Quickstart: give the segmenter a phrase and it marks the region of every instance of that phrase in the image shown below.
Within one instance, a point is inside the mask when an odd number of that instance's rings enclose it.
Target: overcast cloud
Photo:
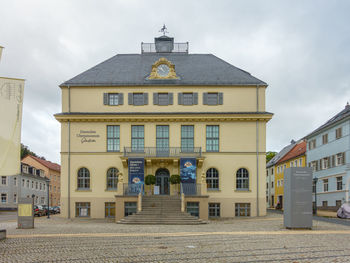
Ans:
[[[350,1],[333,1],[329,0],[299,1],[206,1],[135,1],[131,0],[119,1],[96,0],[22,1],[0,1],[0,45],[5,47],[0,65],[0,76],[22,78],[26,79],[22,131],[22,142],[35,152],[52,161],[60,162],[60,125],[52,115],[61,111],[61,94],[58,85],[67,80],[118,53],[140,53],[140,43],[153,41],[163,23],[167,25],[169,33],[178,42],[190,41],[190,53],[212,53],[232,64],[247,71],[269,84],[267,91],[267,110],[275,114],[267,129],[267,150],[278,151],[292,140],[301,138],[322,124],[342,109],[350,98]]]

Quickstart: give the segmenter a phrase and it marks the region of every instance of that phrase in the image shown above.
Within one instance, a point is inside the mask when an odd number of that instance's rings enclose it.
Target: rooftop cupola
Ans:
[[[345,107],[345,109],[349,109],[350,107],[349,103],[348,101]]]
[[[154,43],[146,43],[142,42],[141,45],[141,50],[142,54],[147,53],[188,53],[189,46],[189,42],[179,43],[175,43],[173,37],[169,37],[164,34],[169,33],[165,30],[168,30],[167,29],[165,25],[163,25],[163,26],[159,32],[162,32],[163,34],[162,36],[154,38]]]

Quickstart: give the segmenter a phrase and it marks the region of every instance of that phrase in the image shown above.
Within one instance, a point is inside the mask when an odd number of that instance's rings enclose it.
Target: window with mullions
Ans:
[[[132,136],[131,145],[132,151],[144,151],[144,126],[142,125],[136,125],[132,126]]]
[[[162,150],[168,151],[169,149],[169,126],[167,125],[157,125],[156,128],[156,145],[157,151]]]
[[[236,203],[235,206],[235,216],[238,217],[243,217],[241,216],[245,217],[250,216],[250,203]]]
[[[137,203],[135,202],[125,202],[124,205],[124,216],[128,216],[133,214],[136,213],[137,209]]]
[[[244,168],[240,168],[236,173],[236,190],[249,190],[249,175],[248,170]]]
[[[218,152],[219,150],[219,126],[217,125],[207,125],[206,128],[206,151],[209,152]]]
[[[115,202],[106,202],[105,205],[105,217],[108,218],[114,218],[115,216]]]
[[[188,213],[192,215],[192,216],[199,217],[199,202],[187,202],[186,207],[187,214]]]
[[[77,188],[80,189],[90,189],[90,174],[88,169],[86,168],[80,168],[78,171],[78,175]]]
[[[120,127],[119,125],[116,125],[112,126],[107,126],[107,151],[112,152],[119,152],[120,150]]]
[[[206,175],[206,181],[208,190],[218,190],[219,188],[219,174],[216,168],[211,168],[207,170]]]
[[[118,169],[116,168],[109,168],[107,172],[107,189],[117,189],[118,181]]]
[[[337,190],[342,190],[343,186],[342,188],[342,183],[343,179],[342,181],[342,176],[338,177],[336,177],[337,186]]]
[[[209,203],[208,206],[209,217],[215,218],[216,217],[220,217],[220,203]]]
[[[182,125],[181,128],[181,151],[184,152],[193,152],[194,148],[194,126],[192,125]]]
[[[76,205],[76,217],[90,217],[90,202],[77,202]]]

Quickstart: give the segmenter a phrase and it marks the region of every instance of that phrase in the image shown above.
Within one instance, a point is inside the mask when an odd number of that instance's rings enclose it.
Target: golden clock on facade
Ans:
[[[178,79],[178,78],[175,71],[175,65],[170,62],[170,61],[163,57],[164,58],[161,58],[152,65],[152,69],[149,77],[147,78],[150,79]]]

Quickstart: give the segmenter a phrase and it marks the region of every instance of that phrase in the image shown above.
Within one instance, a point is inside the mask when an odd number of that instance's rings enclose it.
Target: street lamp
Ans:
[[[50,207],[49,205],[50,205],[49,199],[50,201],[49,196],[49,184],[50,180],[48,178],[47,181],[47,208],[48,206],[47,218],[50,219],[50,209],[49,211]]]
[[[315,210],[315,215],[317,215],[317,184],[318,178],[314,177],[316,178],[313,178],[313,182],[315,186],[315,209],[314,212]]]

